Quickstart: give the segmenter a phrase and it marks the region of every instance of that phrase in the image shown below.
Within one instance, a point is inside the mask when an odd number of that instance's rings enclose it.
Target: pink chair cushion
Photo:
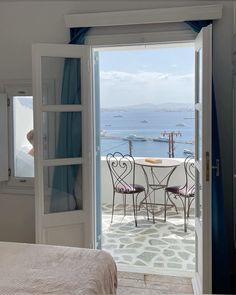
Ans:
[[[145,188],[141,185],[137,184],[131,185],[133,184],[120,184],[116,186],[116,191],[119,193],[127,193],[125,194],[134,193],[139,193],[145,190]]]
[[[195,191],[194,187],[188,187],[190,188],[179,186],[175,186],[171,187],[167,187],[166,190],[166,191],[171,193],[180,195],[185,196],[187,196],[194,195]]]

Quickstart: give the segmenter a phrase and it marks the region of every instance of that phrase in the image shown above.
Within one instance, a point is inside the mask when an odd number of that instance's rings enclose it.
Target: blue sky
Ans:
[[[101,107],[110,107],[149,103],[154,103],[154,104],[174,102],[189,103],[193,103],[194,91],[194,47],[170,47],[168,48],[145,49],[131,50],[109,51],[100,51],[99,55],[100,69],[100,83]]]

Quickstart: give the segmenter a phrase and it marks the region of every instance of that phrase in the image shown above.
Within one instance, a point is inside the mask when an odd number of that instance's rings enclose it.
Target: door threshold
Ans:
[[[189,278],[193,278],[195,274],[195,272],[191,271],[172,270],[169,270],[157,268],[152,268],[144,266],[125,265],[124,265],[117,263],[117,267],[118,271],[127,272],[137,273],[148,274],[152,274],[169,276],[184,277]]]

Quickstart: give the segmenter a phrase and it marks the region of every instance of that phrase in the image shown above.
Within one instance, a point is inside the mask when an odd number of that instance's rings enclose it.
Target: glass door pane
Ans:
[[[82,165],[64,165],[62,166],[55,166],[45,167],[43,172],[44,176],[44,213],[46,214],[60,212],[79,210],[83,210],[83,195],[82,172]]]
[[[92,166],[90,161],[92,149],[92,134],[90,118],[91,112],[91,88],[90,81],[91,75],[88,65],[90,61],[90,48],[86,46],[51,44],[38,44],[33,46],[33,64],[35,103],[35,129],[37,135],[36,156],[36,179],[35,183],[36,193],[36,242],[81,247],[91,247],[93,240],[92,229],[93,225],[92,202],[92,186],[91,173]]]
[[[202,140],[203,132],[202,127],[203,129],[202,119],[203,121],[202,112],[202,102],[203,94],[202,96],[203,88],[202,90],[203,81],[202,83],[203,76],[202,69],[203,71],[202,64],[203,60],[202,50],[201,46],[196,52],[196,72],[195,99],[195,142],[195,158],[197,165],[196,164],[195,179],[196,187],[195,191],[195,195],[196,203],[195,201],[196,211],[196,219],[197,217],[201,223],[202,217],[202,189],[201,191],[202,183],[202,174],[200,173],[202,162],[203,144]]]
[[[212,268],[212,264],[211,260],[212,254],[211,217],[212,219],[211,212],[212,208],[211,201],[211,147],[211,113],[212,91],[212,26],[210,25],[201,30],[195,41],[195,126],[195,149],[196,153],[195,158],[195,208],[196,242],[196,267],[197,274],[196,279],[200,289],[200,294],[211,294],[212,288],[211,274]]]
[[[202,59],[203,57],[202,52],[202,48],[200,48],[197,54],[198,54],[198,103],[202,103]]]
[[[198,218],[201,223],[202,219],[202,187],[201,182],[202,184],[201,175],[198,169],[196,169],[195,172],[195,181],[196,185],[195,194],[195,205],[196,209],[195,210],[196,214],[196,218]]]
[[[195,113],[195,117],[196,123],[195,127],[196,135],[196,161],[197,159],[200,163],[202,159],[202,114],[201,110],[196,110]]]
[[[44,89],[42,101],[44,105],[56,105],[81,104],[81,59],[79,58],[48,57],[42,57],[42,85]]]
[[[82,124],[83,110],[81,104],[81,58],[49,57],[42,57],[42,108],[43,112],[41,113],[42,127],[43,160],[51,160],[49,167],[47,161],[43,166],[44,204],[44,213],[46,214],[70,211],[83,209],[82,186],[82,164],[77,164],[78,158],[82,158],[82,147],[83,143]],[[61,159],[70,160],[71,165],[61,162],[61,166],[56,161]]]
[[[50,159],[71,158],[82,157],[82,112],[42,112],[43,128],[43,157],[45,160]]]

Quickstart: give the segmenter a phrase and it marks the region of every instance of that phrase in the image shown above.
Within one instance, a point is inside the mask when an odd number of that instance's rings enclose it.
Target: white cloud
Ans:
[[[193,74],[178,75],[170,74],[172,73],[151,72],[144,71],[135,73],[118,71],[104,71],[102,72],[101,73],[101,78],[103,81],[116,82],[128,82],[149,83],[164,80],[173,80],[171,81],[178,80],[182,80],[193,79]]]
[[[143,103],[158,103],[174,101],[185,102],[192,102],[194,93],[193,88],[194,82],[194,74],[180,74],[145,71],[134,72],[112,71],[101,71],[101,81],[100,85],[101,93],[101,102],[103,106],[108,106],[132,104]]]
[[[175,75],[171,76],[174,78],[172,79],[179,80],[193,80],[194,76],[193,74],[185,74],[183,75]]]

